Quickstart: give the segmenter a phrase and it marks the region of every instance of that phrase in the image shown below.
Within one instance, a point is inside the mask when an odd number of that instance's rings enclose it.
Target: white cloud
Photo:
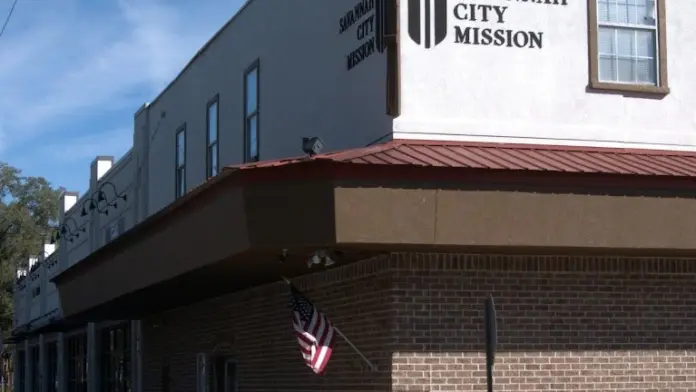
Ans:
[[[86,115],[93,116],[129,107],[134,112],[143,102],[134,102],[134,97],[152,98],[169,82],[204,43],[238,8],[240,1],[213,0],[204,2],[140,0],[122,0],[118,2],[64,0],[59,2],[25,1],[20,3],[7,31],[0,42],[0,152],[15,145],[48,135],[67,121]],[[108,129],[132,127],[132,116],[126,116],[115,124],[85,125],[91,135],[74,142],[85,147],[76,149],[75,154],[82,155],[79,151],[91,151],[104,143],[103,137],[111,131],[117,145],[132,138],[130,132],[115,132]],[[92,137],[102,138],[99,143],[84,142]],[[100,127],[107,129],[102,136]]]
[[[44,157],[54,162],[67,163],[84,160],[91,160],[98,155],[110,155],[118,159],[129,150],[132,145],[132,128],[120,128],[94,134],[89,134],[83,135],[63,141],[44,145],[34,151],[36,154]]]

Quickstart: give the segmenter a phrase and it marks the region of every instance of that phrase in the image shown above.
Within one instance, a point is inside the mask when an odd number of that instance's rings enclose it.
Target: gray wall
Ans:
[[[105,232],[122,218],[121,231],[128,230],[140,221],[174,201],[175,181],[175,131],[186,122],[187,129],[187,185],[189,189],[202,183],[206,175],[206,123],[207,103],[219,94],[219,144],[220,166],[242,163],[244,147],[243,78],[245,70],[257,59],[260,63],[260,158],[264,160],[301,155],[301,136],[320,136],[327,145],[327,151],[363,146],[380,138],[391,138],[392,118],[386,114],[386,56],[376,52],[348,72],[346,56],[363,43],[356,38],[357,24],[339,35],[339,19],[355,6],[357,0],[252,0],[194,58],[178,77],[150,104],[143,105],[134,118],[133,148],[99,179],[93,163],[89,189],[73,206],[62,208],[63,223],[70,217],[86,230],[70,242],[61,238],[58,251],[60,271],[74,264],[107,243]],[[118,193],[127,193],[128,201],[118,200],[118,208],[110,208],[108,215],[94,211],[83,217],[81,212],[90,196],[107,182],[113,183]],[[92,391],[99,382],[96,363],[95,334],[87,332]],[[59,343],[59,359],[64,357],[62,334],[33,336],[22,343],[25,347],[55,338]],[[108,200],[114,200],[113,188],[104,185]],[[132,372],[138,375],[139,363],[135,355]],[[86,330],[94,332],[96,325],[89,325]],[[369,11],[362,21],[374,13]],[[59,367],[65,369],[61,359]]]
[[[138,154],[139,186],[145,198],[138,206],[140,220],[161,209],[174,200],[175,180],[175,132],[185,122],[187,129],[187,188],[195,187],[204,181],[206,173],[206,110],[208,101],[219,93],[219,124],[220,166],[239,164],[243,159],[244,121],[243,116],[243,72],[256,60],[260,60],[260,155],[262,160],[301,155],[301,136],[320,136],[330,150],[361,147],[392,132],[392,117],[386,115],[386,54],[374,53],[348,72],[346,55],[362,44],[357,38],[357,23],[339,35],[339,19],[356,6],[357,0],[295,0],[289,1],[255,0],[248,3],[154,102],[136,113],[134,143]]]
[[[123,219],[119,232],[124,232],[136,224],[136,218],[134,206],[138,198],[135,192],[135,163],[134,154],[132,150],[127,153],[106,172],[102,177],[98,178],[95,166],[97,158],[92,164],[91,170],[90,187],[74,206],[65,212],[65,217],[74,219],[78,226],[86,228],[86,233],[79,232],[79,237],[73,237],[72,243],[65,238],[61,238],[59,249],[62,268],[66,268],[76,263],[106,243],[105,231],[112,225],[118,225],[118,220]],[[127,201],[117,200],[117,207],[108,207],[108,214],[101,213],[97,210],[89,211],[87,216],[82,216],[83,207],[89,206],[88,200],[100,189],[104,192],[108,202],[114,202],[115,198],[114,187],[118,194],[127,194]],[[72,222],[68,224],[73,229],[75,225]],[[105,208],[105,204],[101,203],[102,212]]]
[[[73,265],[107,243],[106,232],[122,218],[119,235],[175,200],[175,133],[185,122],[187,130],[187,189],[202,184],[206,175],[206,119],[208,102],[217,95],[219,100],[219,167],[242,163],[244,147],[244,73],[253,62],[260,61],[260,158],[266,160],[301,155],[301,137],[320,136],[327,145],[326,151],[364,146],[381,138],[391,138],[393,118],[386,114],[386,54],[376,52],[348,71],[346,56],[371,36],[357,38],[360,23],[376,15],[371,9],[343,33],[339,33],[341,18],[356,6],[358,0],[294,0],[290,2],[270,0],[254,0],[246,3],[194,57],[179,75],[151,104],[144,104],[134,115],[133,148],[116,163],[111,157],[97,157],[90,167],[90,188],[74,205],[63,200],[61,218],[71,230],[85,228],[70,242],[64,237],[59,240],[57,273]],[[90,197],[101,187],[111,202],[114,197],[114,189],[108,183],[113,183],[118,192],[127,194],[128,201],[118,200],[118,208],[109,208],[109,215],[93,211],[82,217],[83,206],[88,206]],[[103,165],[106,160],[112,165],[106,172]]]

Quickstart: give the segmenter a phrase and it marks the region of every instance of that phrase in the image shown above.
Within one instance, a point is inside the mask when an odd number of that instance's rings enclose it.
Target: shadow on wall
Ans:
[[[357,264],[302,278],[307,285],[306,293],[380,370],[372,373],[349,345],[339,339],[325,375],[317,377],[303,363],[291,326],[287,286],[279,283],[230,295],[152,316],[144,320],[145,390],[159,390],[163,369],[170,373],[172,390],[194,390],[197,353],[205,352],[216,358],[228,356],[236,360],[239,389],[387,391],[464,390],[485,389],[483,302],[489,292],[495,296],[499,327],[496,381],[516,385],[517,390],[566,389],[605,390],[619,382],[624,390],[686,388],[690,382],[684,374],[696,374],[696,284],[696,266],[691,260],[532,256],[417,256],[404,254]]]
[[[397,271],[394,283],[397,297],[396,340],[401,352],[475,352],[483,355],[485,348],[484,323],[484,301],[489,292],[494,295],[497,311],[499,352],[537,352],[677,350],[694,350],[696,341],[696,266],[690,266],[695,260],[653,259],[622,259],[582,257],[462,256],[449,265],[441,263],[438,269],[416,268]],[[428,263],[424,257],[420,263]]]
[[[370,279],[363,278],[341,282],[311,284],[309,289],[300,283],[295,283],[317,307],[327,312],[331,321],[339,327],[367,358],[378,366],[378,372],[371,372],[361,359],[342,338],[337,338],[333,355],[323,375],[317,376],[304,364],[297,341],[292,329],[288,286],[283,283],[269,285],[155,315],[143,321],[145,375],[144,390],[161,390],[163,375],[168,372],[171,390],[195,390],[196,379],[195,374],[197,353],[208,353],[211,363],[227,357],[236,360],[238,390],[303,390],[369,391],[391,389],[391,352],[388,348],[390,317],[390,273],[386,269]]]

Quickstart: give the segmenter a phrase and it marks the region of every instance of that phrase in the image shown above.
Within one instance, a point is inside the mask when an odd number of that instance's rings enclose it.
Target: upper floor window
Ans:
[[[184,195],[186,191],[186,128],[185,125],[179,129],[176,134],[176,174],[175,172],[176,180],[176,198],[180,197]]]
[[[244,136],[245,140],[245,162],[254,162],[260,160],[259,151],[259,62],[257,59],[246,71],[244,77],[244,102],[245,124],[244,123],[245,132]]]
[[[590,5],[591,88],[643,92],[668,93],[667,75],[665,17],[665,0],[588,0]]]
[[[218,142],[219,130],[218,95],[217,95],[208,103],[207,112],[207,150],[206,154],[207,158],[207,177],[212,177],[218,174],[219,168]]]
[[[104,244],[108,243],[116,238],[121,234],[125,232],[125,218],[122,216],[115,221],[110,223],[104,230],[105,240]]]

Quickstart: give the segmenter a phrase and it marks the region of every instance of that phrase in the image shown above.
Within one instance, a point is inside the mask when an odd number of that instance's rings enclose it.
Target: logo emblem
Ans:
[[[410,37],[416,44],[421,45],[428,49],[440,44],[446,37],[447,33],[447,0],[408,0],[408,33]]]

